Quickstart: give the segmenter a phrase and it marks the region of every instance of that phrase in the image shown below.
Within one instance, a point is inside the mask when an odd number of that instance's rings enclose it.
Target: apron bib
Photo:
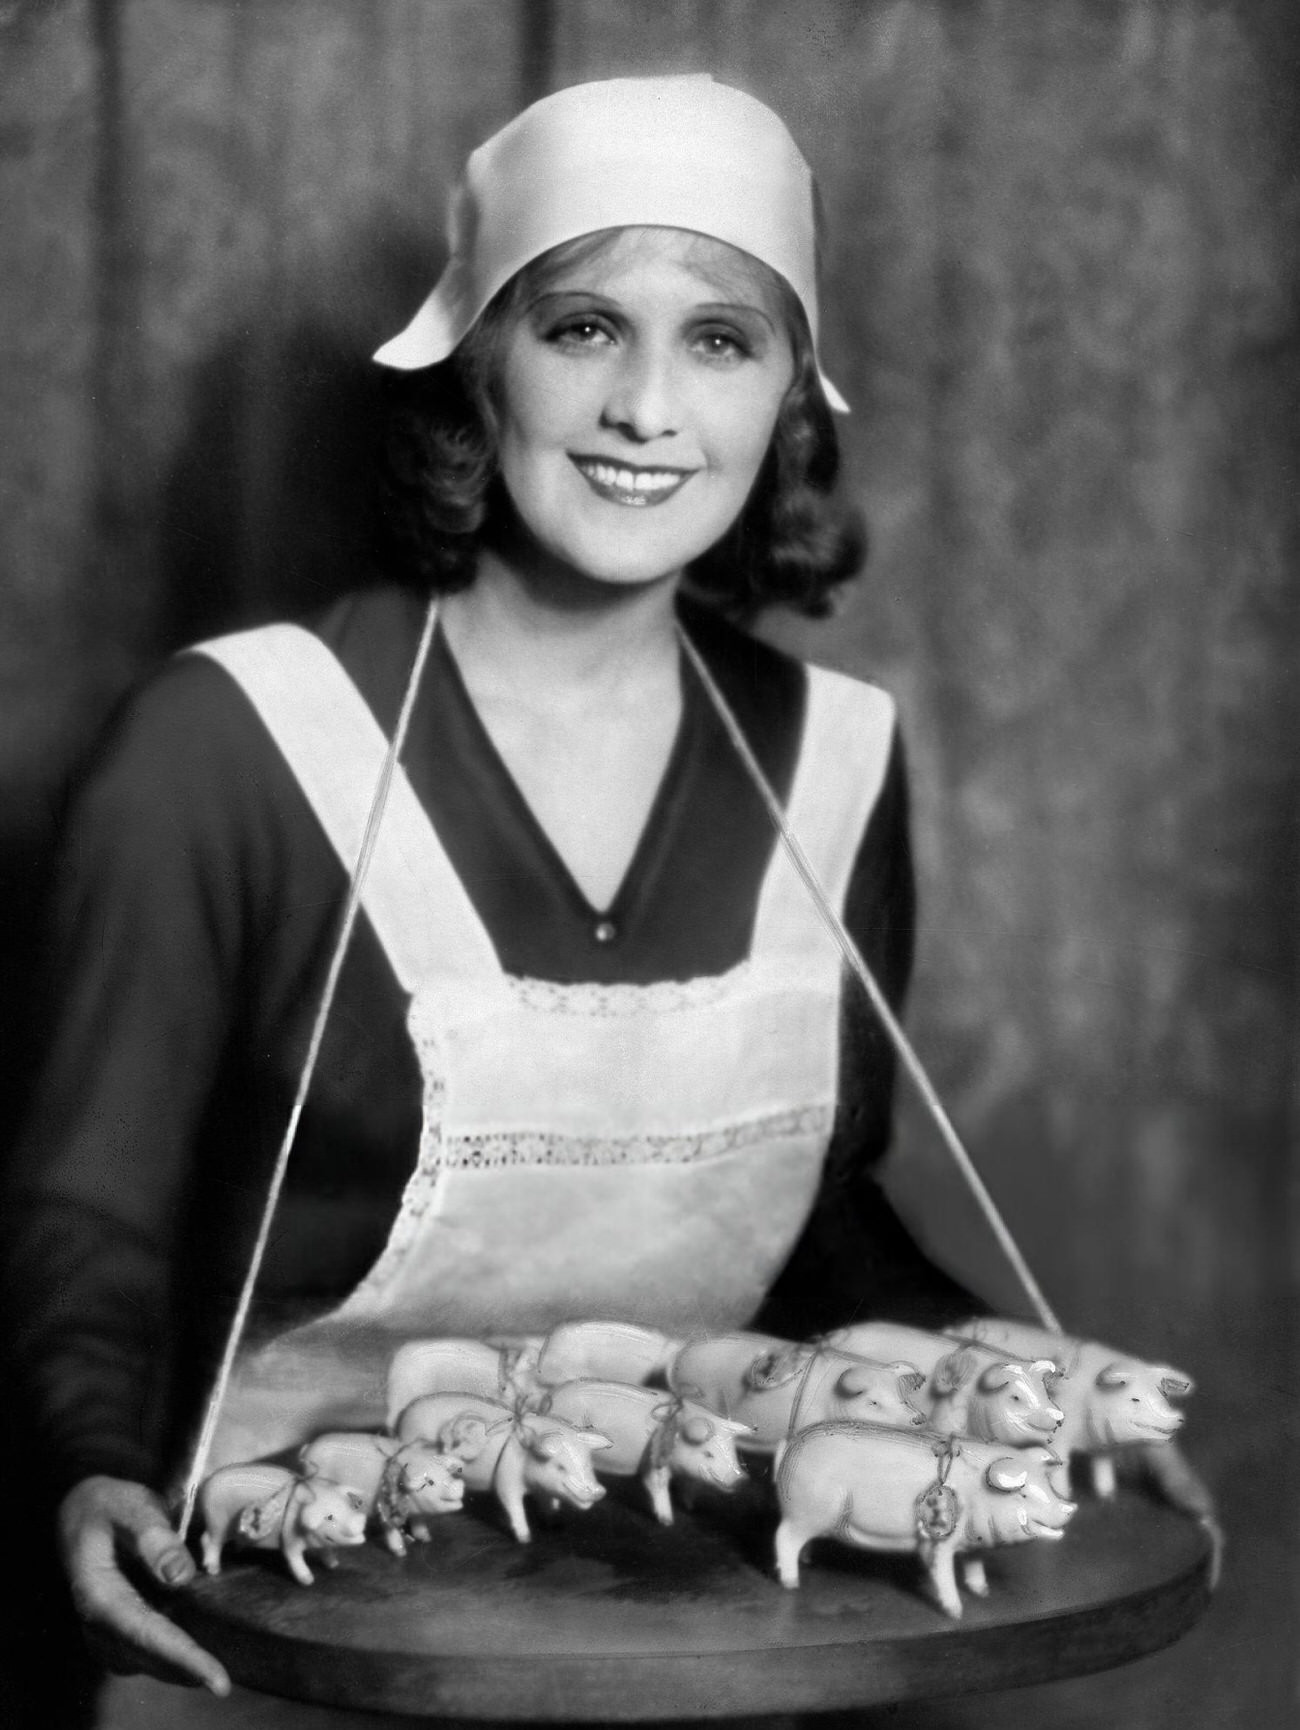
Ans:
[[[749,1320],[793,1247],[817,1191],[837,1098],[841,971],[838,953],[780,845],[764,875],[750,956],[725,974],[644,986],[553,983],[508,975],[428,819],[399,766],[364,886],[361,904],[409,1001],[407,1024],[422,1076],[423,1122],[418,1154],[385,1248],[360,1285],[328,1314],[242,1354],[231,1382],[208,1467],[277,1452],[331,1428],[383,1428],[387,1361],[411,1337],[543,1332],[559,1321],[588,1317],[630,1321],[676,1334],[733,1328]],[[292,770],[345,870],[354,868],[387,741],[361,695],[321,640],[298,627],[277,624],[202,646],[242,686]],[[856,850],[882,783],[893,733],[893,705],[878,689],[813,668],[788,818],[834,903],[841,906]]]

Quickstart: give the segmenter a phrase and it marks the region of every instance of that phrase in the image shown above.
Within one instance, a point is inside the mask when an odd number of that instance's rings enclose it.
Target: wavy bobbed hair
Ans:
[[[529,263],[499,292],[447,361],[393,380],[394,406],[386,447],[381,502],[386,529],[410,578],[437,592],[450,593],[473,583],[479,547],[509,506],[499,472],[494,399],[504,338],[518,314],[557,272],[609,246],[616,230],[565,243]],[[833,419],[820,388],[815,356],[802,307],[784,280],[758,260],[746,259],[747,267],[762,275],[784,315],[795,356],[795,373],[776,420],[769,449],[740,516],[718,542],[692,563],[687,574],[692,590],[733,617],[748,617],[769,604],[783,604],[814,617],[826,613],[833,590],[856,574],[864,560],[866,540],[861,517],[835,491],[841,459]]]

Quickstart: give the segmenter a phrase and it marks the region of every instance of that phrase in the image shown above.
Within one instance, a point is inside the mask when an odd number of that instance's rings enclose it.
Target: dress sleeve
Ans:
[[[858,982],[846,978],[841,1013],[840,1089],[835,1126],[816,1199],[802,1235],[761,1310],[756,1326],[786,1337],[804,1337],[862,1318],[894,1319],[922,1326],[939,1326],[988,1307],[928,1259],[890,1203],[875,1174],[890,1141],[896,1063],[891,1044]],[[901,1011],[913,962],[916,903],[910,836],[906,765],[901,740],[895,735],[886,774],[856,857],[843,908],[846,925],[894,1011]]]
[[[218,683],[224,675],[189,662],[166,671],[122,716],[70,807],[43,953],[47,1008],[43,1071],[10,1169],[5,1207],[4,1300],[8,1351],[52,1486],[57,1492],[94,1471],[148,1481],[156,1478],[167,1397],[173,1268],[196,1132],[227,1037],[245,946],[247,886],[257,867],[238,814],[249,771],[223,773],[231,725]]]

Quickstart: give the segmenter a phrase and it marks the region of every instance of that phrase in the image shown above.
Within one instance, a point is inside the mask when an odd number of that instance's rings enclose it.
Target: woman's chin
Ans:
[[[673,558],[631,557],[611,551],[595,554],[585,550],[561,550],[517,543],[497,551],[496,556],[535,597],[550,596],[568,603],[602,604],[626,595],[641,594],[656,589],[670,590],[676,586],[688,561]],[[480,577],[486,568],[480,564]]]

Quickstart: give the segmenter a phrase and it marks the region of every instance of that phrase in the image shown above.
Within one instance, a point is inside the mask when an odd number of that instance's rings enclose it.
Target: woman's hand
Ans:
[[[1177,1441],[1144,1443],[1118,1451],[1120,1460],[1129,1459],[1135,1469],[1134,1475],[1166,1503],[1196,1518],[1208,1534],[1212,1545],[1210,1585],[1213,1589],[1219,1583],[1225,1539],[1211,1491],[1190,1463]]]
[[[125,1674],[141,1671],[170,1682],[204,1686],[219,1697],[230,1693],[230,1680],[222,1665],[165,1616],[155,1611],[132,1585],[125,1570],[135,1569],[166,1588],[180,1587],[194,1576],[196,1565],[170,1523],[161,1500],[142,1485],[105,1476],[82,1479],[65,1498],[58,1509],[59,1544],[76,1608],[86,1625],[91,1644],[110,1669]]]

